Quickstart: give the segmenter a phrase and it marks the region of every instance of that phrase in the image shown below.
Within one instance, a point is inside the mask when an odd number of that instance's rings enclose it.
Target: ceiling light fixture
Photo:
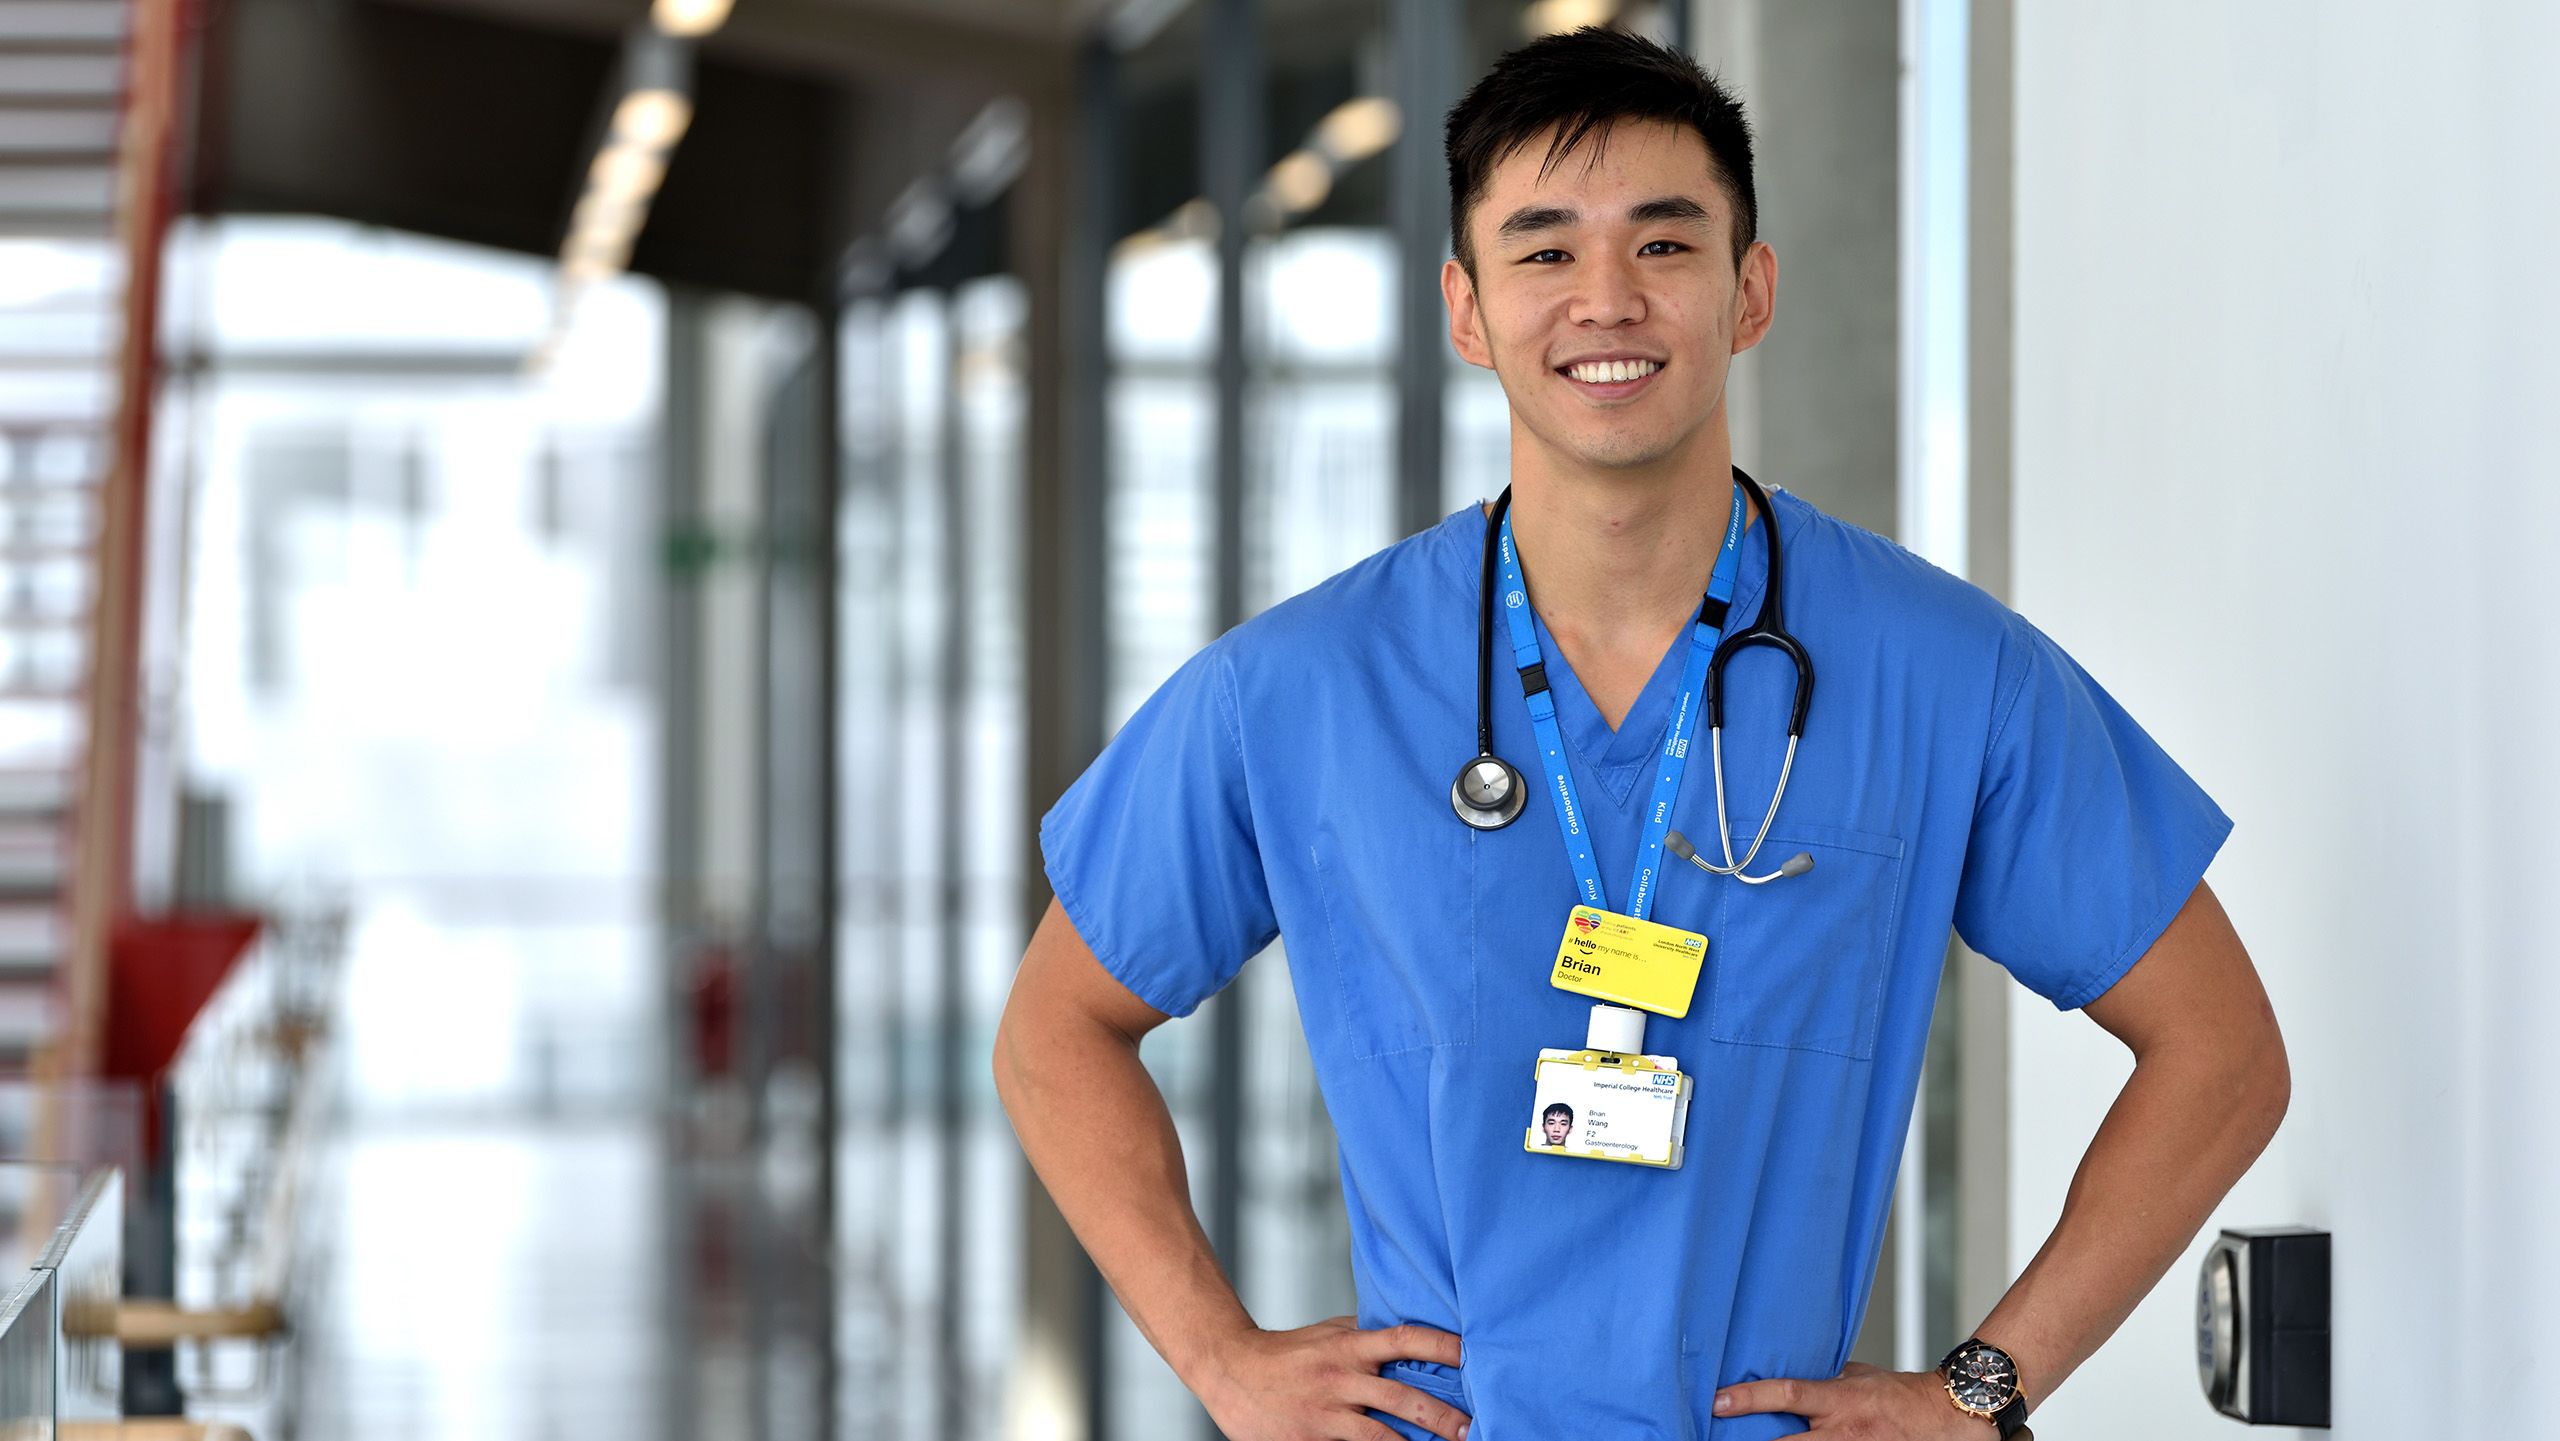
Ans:
[[[961,203],[972,206],[989,203],[1018,177],[1029,157],[1030,108],[1018,97],[1001,96],[985,105],[950,145],[950,171],[953,193]]]
[[[690,97],[693,55],[689,37],[707,32],[727,17],[730,0],[658,0],[652,23],[626,30],[611,106],[561,244],[552,332],[528,361],[537,369],[558,353],[579,294],[623,271],[666,173],[671,152],[688,131],[694,110]]]
[[[1347,167],[1383,152],[1396,140],[1401,128],[1400,112],[1393,101],[1380,96],[1363,96],[1345,102],[1326,115],[1315,128],[1313,144],[1340,167]]]
[[[671,36],[688,39],[700,38],[719,28],[727,19],[732,8],[732,0],[655,0],[652,10],[652,22],[658,30]]]
[[[590,193],[621,200],[640,201],[653,195],[662,181],[666,167],[665,152],[622,144],[612,144],[599,152],[589,171]]]
[[[1332,168],[1323,156],[1311,150],[1303,148],[1292,152],[1274,165],[1266,178],[1265,187],[1271,197],[1286,213],[1301,213],[1314,210],[1329,196],[1333,178]]]
[[[1522,21],[1524,32],[1531,38],[1564,33],[1588,26],[1605,26],[1616,17],[1620,7],[1615,0],[1538,0],[1523,12]]]
[[[673,147],[687,131],[692,113],[691,101],[682,93],[671,89],[653,88],[630,91],[618,102],[611,125],[612,140],[648,149],[663,150]]]

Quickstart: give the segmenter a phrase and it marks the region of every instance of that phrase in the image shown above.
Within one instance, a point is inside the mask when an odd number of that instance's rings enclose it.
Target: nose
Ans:
[[[1637,272],[1630,258],[1605,255],[1586,261],[1576,269],[1581,284],[1570,315],[1573,322],[1605,327],[1641,322],[1645,317],[1646,307]]]

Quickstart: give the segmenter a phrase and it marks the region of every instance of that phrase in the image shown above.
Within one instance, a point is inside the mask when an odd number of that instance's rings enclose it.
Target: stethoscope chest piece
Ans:
[[[1493,831],[1507,826],[1523,812],[1528,790],[1520,773],[1508,763],[1491,754],[1481,754],[1463,766],[1451,785],[1451,801],[1459,820],[1479,831]]]

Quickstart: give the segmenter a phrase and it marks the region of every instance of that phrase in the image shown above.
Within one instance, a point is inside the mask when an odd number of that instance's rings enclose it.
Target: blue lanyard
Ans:
[[[1706,600],[1692,625],[1682,684],[1661,753],[1661,764],[1646,817],[1625,915],[1647,920],[1654,900],[1662,850],[1694,731],[1703,679],[1731,603],[1746,510],[1739,485],[1734,490],[1727,533],[1711,576]],[[1535,735],[1547,773],[1559,823],[1583,905],[1608,908],[1568,765],[1528,601],[1507,512],[1500,535],[1499,562],[1504,607]]]

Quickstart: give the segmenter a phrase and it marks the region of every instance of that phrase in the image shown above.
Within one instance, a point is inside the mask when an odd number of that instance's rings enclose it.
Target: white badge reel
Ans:
[[[1602,1004],[1592,1006],[1585,1050],[1542,1049],[1535,1067],[1535,1098],[1523,1148],[1529,1152],[1678,1169],[1682,1163],[1685,1126],[1693,1080],[1679,1071],[1675,1057],[1642,1055],[1645,1014],[1633,1009]]]

